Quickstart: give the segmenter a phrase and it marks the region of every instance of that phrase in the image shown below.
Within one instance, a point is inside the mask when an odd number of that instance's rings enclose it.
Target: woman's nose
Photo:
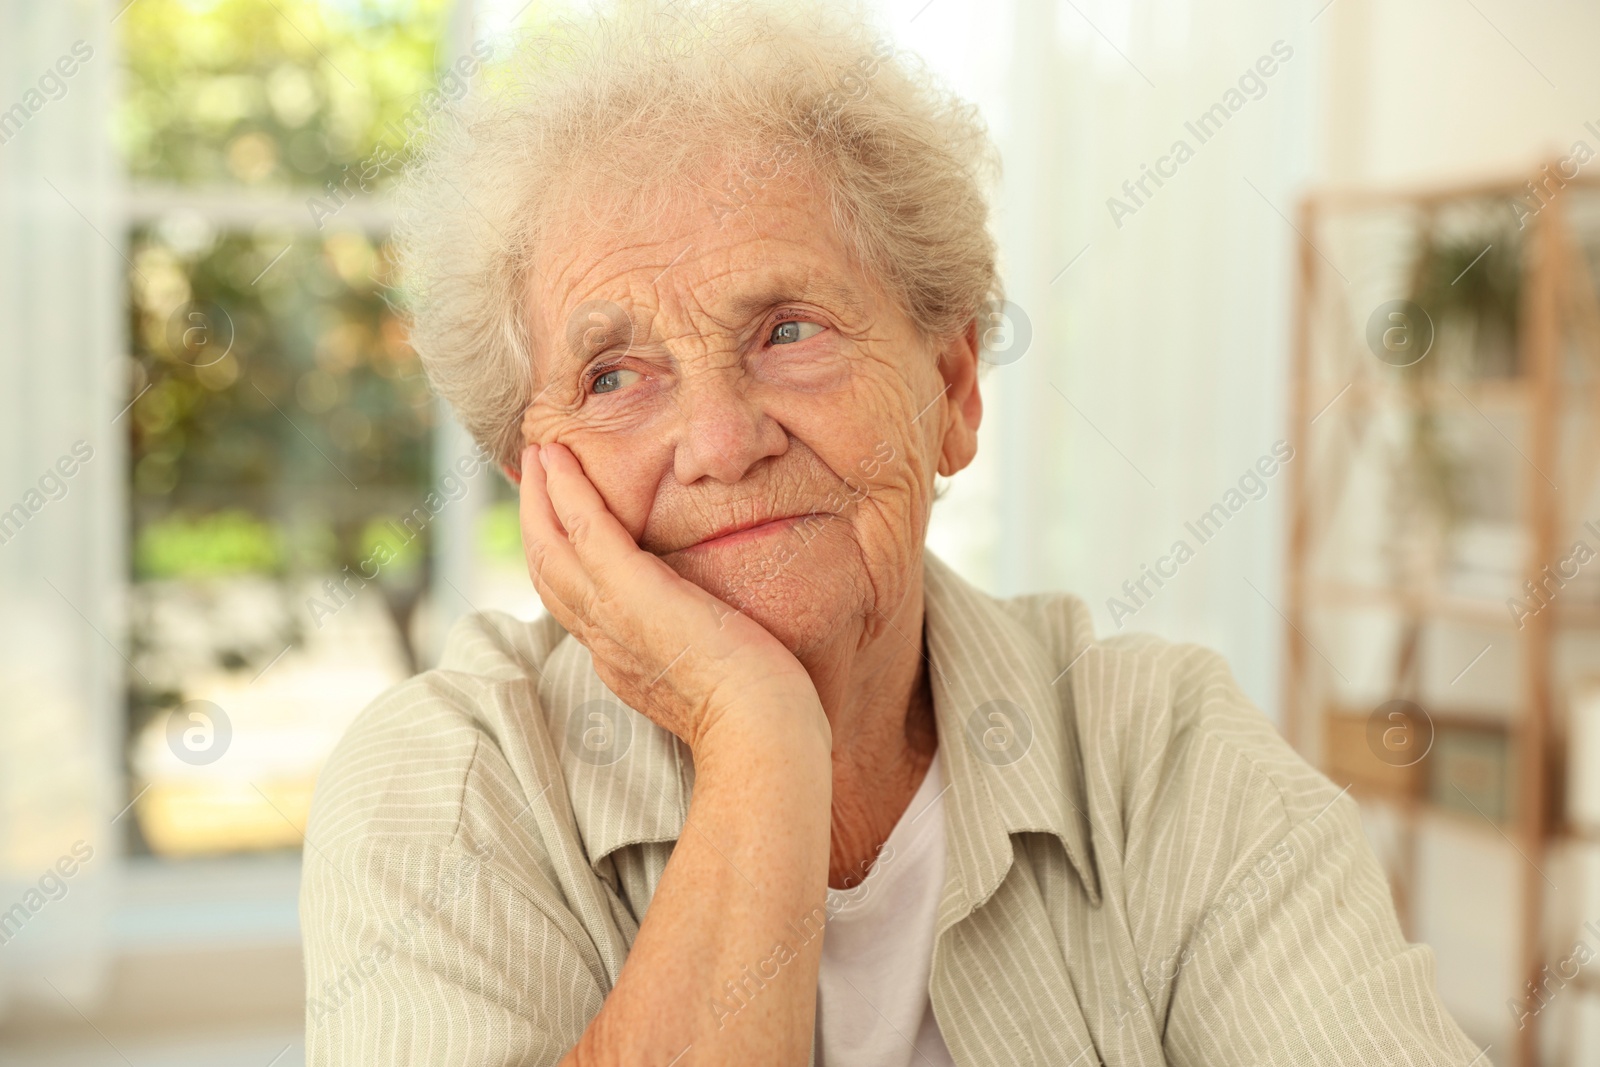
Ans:
[[[704,477],[729,484],[740,481],[757,462],[787,451],[787,435],[782,426],[749,394],[745,377],[731,369],[707,373],[685,381],[675,392],[674,400],[683,423],[675,458],[675,474],[681,484],[690,484]]]

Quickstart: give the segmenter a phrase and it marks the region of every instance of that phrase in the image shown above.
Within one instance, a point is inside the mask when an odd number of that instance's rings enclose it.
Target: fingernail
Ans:
[[[535,446],[538,450],[538,457],[541,464],[548,471],[549,459],[549,454],[545,449]]]

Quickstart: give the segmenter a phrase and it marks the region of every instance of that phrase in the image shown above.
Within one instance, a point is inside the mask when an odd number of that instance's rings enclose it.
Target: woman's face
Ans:
[[[848,633],[848,623],[894,612],[917,578],[935,471],[950,475],[971,460],[979,415],[974,332],[937,345],[923,341],[896,302],[849,260],[820,200],[795,179],[769,183],[739,213],[724,213],[713,203],[691,203],[627,229],[565,223],[549,234],[531,286],[537,394],[522,423],[525,443],[561,442],[572,450],[609,507],[642,548],[660,557],[679,574],[757,620],[801,657]]]

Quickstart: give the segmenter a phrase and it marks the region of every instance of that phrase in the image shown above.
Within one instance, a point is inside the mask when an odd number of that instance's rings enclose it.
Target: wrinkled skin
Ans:
[[[833,749],[836,867],[850,866],[894,825],[931,758],[934,737],[922,652],[922,548],[936,474],[952,475],[972,460],[980,411],[975,327],[940,341],[924,340],[898,303],[850,259],[820,200],[796,174],[770,184],[738,214],[721,217],[713,205],[687,200],[677,209],[628,229],[573,221],[546,240],[529,297],[537,393],[522,422],[525,443],[552,447],[524,452],[523,521],[531,572],[547,608],[592,651],[599,674],[620,697],[694,746],[720,715],[736,711],[742,694],[811,684],[830,725]],[[729,528],[769,523],[722,538]]]

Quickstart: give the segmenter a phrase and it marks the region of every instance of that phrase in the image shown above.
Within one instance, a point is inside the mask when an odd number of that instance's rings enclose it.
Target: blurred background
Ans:
[[[1600,7],[1574,0],[880,0],[885,35],[923,57],[985,112],[1008,168],[995,213],[1010,301],[989,320],[981,455],[935,508],[933,549],[995,594],[1068,589],[1089,602],[1101,634],[1142,629],[1220,649],[1251,696],[1297,747],[1360,799],[1409,936],[1434,945],[1445,1002],[1494,1064],[1600,1063],[1600,764],[1600,164]],[[0,1063],[285,1066],[305,1062],[296,896],[304,821],[319,766],[349,720],[382,689],[431,664],[453,619],[479,608],[534,613],[510,490],[430,394],[406,337],[387,244],[390,186],[423,119],[560,6],[542,0],[0,0]]]

